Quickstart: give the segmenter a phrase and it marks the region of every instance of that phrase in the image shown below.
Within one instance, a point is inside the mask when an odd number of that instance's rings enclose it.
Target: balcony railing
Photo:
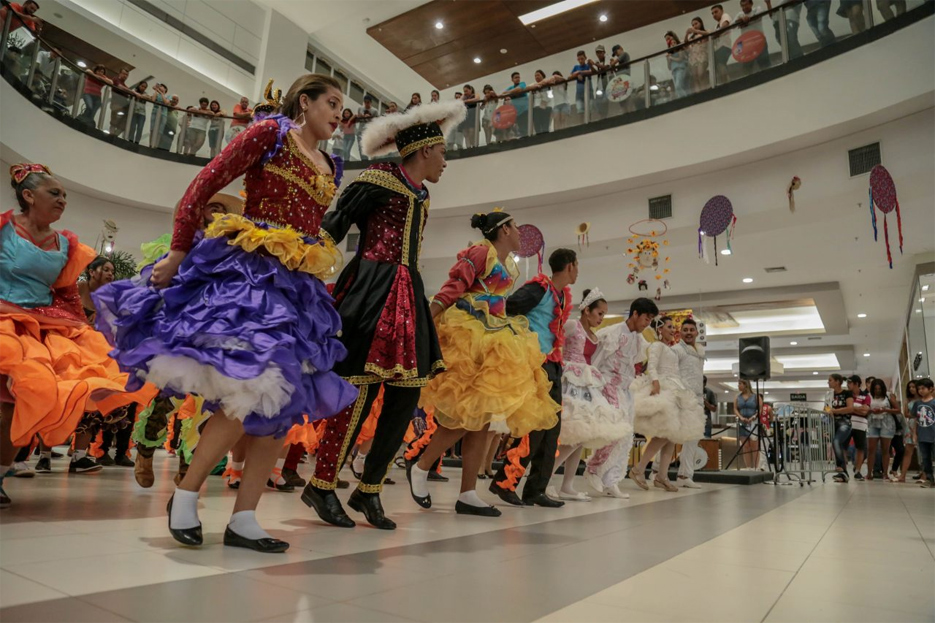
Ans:
[[[905,13],[883,15],[876,1],[863,0],[854,15],[839,15],[836,3],[824,0],[793,0],[741,22],[737,14],[732,25],[721,30],[691,33],[692,38],[645,57],[603,66],[572,77],[546,76],[540,82],[508,92],[478,93],[478,97],[465,99],[469,115],[449,141],[449,158],[468,157],[614,127],[744,89],[834,56],[923,19],[935,13],[935,0],[907,0]],[[122,147],[153,156],[202,164],[215,155],[244,122],[225,115],[204,116],[156,101],[138,98],[133,92],[104,84],[98,97],[94,86],[86,88],[94,75],[58,55],[44,40],[20,28],[10,32],[12,12],[8,12],[0,41],[0,68],[5,78],[38,106],[78,129]],[[349,162],[363,161],[359,149],[359,127],[351,125],[346,131],[342,128],[322,147],[344,156]]]

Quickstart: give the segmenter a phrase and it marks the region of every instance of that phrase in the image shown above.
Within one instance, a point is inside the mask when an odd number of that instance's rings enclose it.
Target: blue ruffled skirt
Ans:
[[[139,277],[105,285],[92,294],[97,310],[97,326],[113,347],[110,355],[130,377],[127,387],[132,390],[149,381],[171,395],[195,394],[224,410],[228,417],[242,419],[246,433],[257,436],[283,436],[293,425],[325,418],[336,414],[356,399],[358,390],[331,371],[336,362],[344,358],[347,352],[339,340],[340,318],[322,281],[310,274],[286,268],[278,258],[259,252],[248,252],[220,237],[202,239],[187,256],[169,287],[159,291],[148,284],[152,268],[145,268]]]

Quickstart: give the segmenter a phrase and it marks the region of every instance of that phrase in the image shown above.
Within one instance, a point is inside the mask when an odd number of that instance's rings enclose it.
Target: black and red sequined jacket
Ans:
[[[326,214],[321,225],[320,236],[337,243],[344,239],[352,225],[357,225],[361,235],[357,253],[341,274],[334,289],[336,306],[342,317],[342,341],[348,349],[347,359],[335,366],[335,371],[355,385],[383,382],[404,386],[423,386],[444,366],[418,266],[423,231],[428,216],[429,196],[424,186],[418,188],[409,180],[401,167],[393,163],[379,163],[371,166],[349,185],[339,199],[335,210]]]

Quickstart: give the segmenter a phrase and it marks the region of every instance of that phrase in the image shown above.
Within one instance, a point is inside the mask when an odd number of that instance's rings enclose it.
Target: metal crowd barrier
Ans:
[[[794,403],[775,403],[773,407],[774,424],[776,428],[770,438],[771,443],[775,440],[773,451],[777,453],[770,459],[776,470],[774,484],[783,484],[780,478],[785,477],[787,485],[796,482],[801,486],[815,482],[814,475],[820,475],[823,483],[827,474],[835,473],[835,463],[832,449],[833,429],[833,420],[829,415],[820,410]]]

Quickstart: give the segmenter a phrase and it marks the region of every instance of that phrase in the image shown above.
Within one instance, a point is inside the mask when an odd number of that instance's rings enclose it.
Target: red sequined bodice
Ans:
[[[317,236],[324,213],[330,204],[336,189],[334,175],[329,172],[322,174],[305,154],[301,152],[291,134],[284,131],[277,119],[268,119],[254,124],[236,136],[226,148],[201,171],[189,187],[181,201],[175,224],[171,249],[186,251],[190,250],[195,232],[199,229],[203,206],[218,192],[243,173],[246,197],[244,205],[244,215],[250,219],[281,227],[289,226],[309,236]],[[262,163],[264,156],[277,149],[272,157]]]

